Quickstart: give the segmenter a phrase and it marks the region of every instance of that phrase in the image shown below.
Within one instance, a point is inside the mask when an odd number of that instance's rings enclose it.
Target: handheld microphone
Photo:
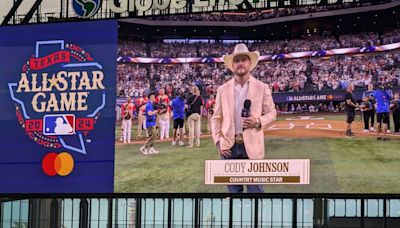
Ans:
[[[244,106],[242,110],[242,115],[240,116],[245,117],[246,117],[246,118],[251,116],[250,108],[251,106],[251,101],[252,100],[246,99],[244,103]],[[245,130],[243,127],[243,131]]]
[[[245,117],[250,117],[251,115],[250,109],[251,105],[251,100],[247,99],[244,102],[244,108],[242,110],[242,115],[240,116]]]
[[[242,110],[242,115],[240,116],[245,117],[246,117],[246,118],[251,116],[250,105],[251,107],[251,100],[247,99],[246,99],[244,103],[244,106]],[[246,128],[243,128],[243,132],[245,129]]]

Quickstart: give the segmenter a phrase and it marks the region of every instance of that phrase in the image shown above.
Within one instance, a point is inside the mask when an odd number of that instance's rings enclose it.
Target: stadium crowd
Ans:
[[[329,101],[331,102],[322,102],[300,103],[288,103],[276,104],[276,109],[279,115],[280,114],[284,114],[303,113],[317,113],[330,112],[334,113],[339,112],[343,112],[345,109],[345,102],[335,102]]]
[[[396,29],[380,34],[369,32],[361,33],[354,35],[342,35],[335,37],[328,34],[321,36],[306,37],[305,39],[280,40],[253,42],[248,44],[251,50],[259,50],[261,55],[270,55],[277,54],[309,51],[326,50],[338,48],[361,47],[373,46],[400,42],[400,29]],[[146,43],[141,41],[137,41],[128,38],[124,39],[119,39],[118,56],[139,57],[169,58],[186,57],[220,57],[231,52],[236,43],[211,43],[207,42],[187,43],[183,42],[167,43],[158,42]]]
[[[342,89],[346,89],[349,82],[353,82],[357,88],[365,88],[370,83],[375,83],[379,81],[390,84],[393,86],[398,86],[400,81],[400,51],[396,50],[391,52],[372,53],[360,55],[339,55],[328,58],[314,57],[309,62],[305,59],[277,60],[269,62],[260,62],[257,67],[253,70],[253,75],[262,81],[269,84],[273,93],[282,92],[296,92],[304,90],[307,79],[307,68],[310,64],[311,71],[308,77],[311,80],[314,90],[319,91]],[[167,94],[172,95],[175,88],[181,88],[187,91],[190,87],[195,85],[200,88],[202,94],[207,95],[214,94],[219,85],[220,85],[230,78],[230,73],[223,64],[173,64],[175,65],[159,64],[144,65],[136,64],[118,64],[118,71],[117,95],[123,96],[128,95],[132,97],[138,97],[149,92],[151,86],[156,89],[165,88]]]
[[[184,21],[234,21],[238,22],[253,21],[265,19],[276,18],[288,16],[292,16],[306,14],[310,14],[314,13],[355,7],[359,7],[359,4],[335,4],[337,5],[321,6],[308,6],[293,8],[277,8],[266,10],[254,10],[250,12],[246,13],[233,13],[229,12],[213,13],[206,13],[192,14],[180,15],[160,16],[148,17],[149,20],[161,20]],[[362,4],[365,6],[368,4]]]

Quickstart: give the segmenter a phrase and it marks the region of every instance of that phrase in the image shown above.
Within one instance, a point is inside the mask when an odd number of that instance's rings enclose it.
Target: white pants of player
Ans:
[[[122,121],[123,129],[123,142],[126,143],[131,141],[131,133],[132,121],[131,119],[127,120],[123,119]]]
[[[159,121],[160,127],[160,139],[163,140],[164,138],[169,139],[169,132],[170,124],[170,120],[164,120],[160,119]]]

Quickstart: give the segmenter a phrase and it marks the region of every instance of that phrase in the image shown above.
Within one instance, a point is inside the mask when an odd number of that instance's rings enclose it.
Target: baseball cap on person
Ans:
[[[250,52],[248,48],[245,43],[241,43],[236,45],[233,53],[229,55],[225,55],[223,56],[223,60],[227,67],[233,72],[233,61],[236,56],[242,55],[246,55],[249,57],[251,64],[250,71],[254,69],[258,62],[260,55],[259,51]]]

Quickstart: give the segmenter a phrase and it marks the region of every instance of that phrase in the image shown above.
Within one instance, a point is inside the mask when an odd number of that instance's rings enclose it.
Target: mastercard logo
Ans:
[[[67,152],[63,152],[58,154],[54,152],[53,152],[46,154],[42,161],[42,169],[45,174],[49,176],[55,176],[57,175],[62,176],[66,176],[70,174],[73,170],[74,166],[74,160],[72,156],[68,153]]]

